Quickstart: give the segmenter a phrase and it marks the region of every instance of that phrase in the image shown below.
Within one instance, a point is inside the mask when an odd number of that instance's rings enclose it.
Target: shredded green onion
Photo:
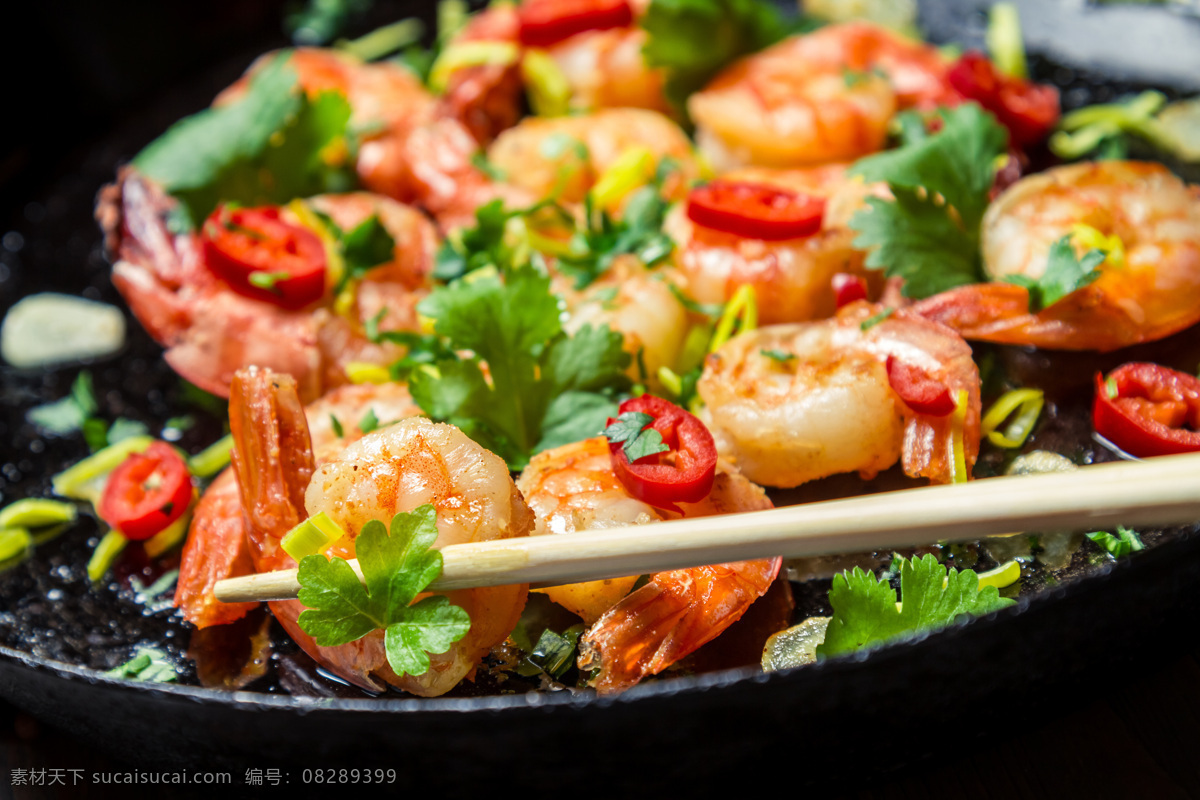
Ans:
[[[32,537],[28,529],[21,527],[5,527],[0,529],[0,563],[25,555],[33,545]]]
[[[995,446],[1010,449],[1022,446],[1032,431],[1044,406],[1044,393],[1040,390],[1024,388],[1007,392],[996,401],[984,416],[981,422],[981,431]],[[998,431],[999,426],[1016,412],[1016,415],[1002,432]]]
[[[735,292],[727,304],[716,326],[715,332],[709,345],[708,352],[714,352],[726,343],[734,334],[735,326],[738,334],[754,330],[757,326],[757,307],[754,287],[749,284],[743,284]]]
[[[128,541],[122,533],[115,529],[110,529],[99,541],[87,565],[87,573],[91,582],[99,582],[108,572],[126,546]]]
[[[381,384],[388,383],[391,379],[390,371],[385,367],[367,362],[348,362],[345,367],[347,378],[354,384]]]
[[[281,545],[285,552],[298,562],[305,557],[320,552],[345,535],[345,531],[322,511],[307,519],[296,526],[283,537]]]
[[[1024,79],[1028,76],[1023,39],[1017,7],[1011,2],[1000,2],[992,6],[989,13],[989,21],[985,36],[986,45],[993,61],[1003,74]]]
[[[953,455],[953,483],[964,483],[968,481],[969,475],[966,464],[965,449],[965,436],[964,429],[969,397],[966,390],[959,389],[955,399],[955,408],[951,415],[952,430],[951,434]]]
[[[348,53],[364,61],[374,61],[389,55],[419,41],[424,32],[424,26],[420,19],[408,18],[379,28],[353,40],[340,40],[334,44],[335,48]]]
[[[124,439],[99,451],[52,478],[52,485],[55,493],[61,496],[88,501],[96,504],[99,500],[109,474],[131,454],[144,451],[156,440],[149,436],[138,436]]]
[[[624,149],[597,181],[592,190],[593,201],[598,206],[606,208],[614,208],[630,193],[653,180],[656,170],[656,160],[652,151],[644,145],[634,145]]]
[[[72,504],[48,499],[34,498],[27,498],[14,502],[0,511],[0,529],[9,528],[36,528],[73,522],[77,515],[76,507]]]
[[[187,460],[188,470],[195,476],[201,478],[209,478],[229,465],[233,445],[232,434],[227,435]]]
[[[980,590],[988,586],[994,586],[998,589],[1007,587],[1021,578],[1021,563],[1015,560],[1011,560],[993,569],[978,574]]]
[[[1166,96],[1157,91],[1147,91],[1119,103],[1093,105],[1070,112],[1063,117],[1056,132],[1049,139],[1048,146],[1055,155],[1065,159],[1079,158],[1097,147],[1107,139],[1123,133],[1132,133],[1170,151],[1171,147],[1165,142],[1154,116],[1162,109],[1166,102]]]
[[[657,377],[664,388],[676,397],[682,396],[683,391],[682,378],[667,366],[661,366],[657,373]]]
[[[524,54],[521,61],[522,77],[526,86],[531,107],[536,115],[542,117],[565,116],[570,110],[570,103],[572,95],[570,84],[555,60],[543,50],[530,48]]]
[[[471,41],[453,45],[444,50],[435,63],[430,75],[430,88],[439,93],[446,91],[451,74],[466,67],[486,65],[505,65],[515,63],[520,55],[517,45],[510,42],[488,41]]]
[[[145,553],[151,558],[156,558],[171,550],[186,538],[192,517],[190,512],[185,514],[158,533],[143,542]],[[193,503],[198,494],[194,489],[193,494]]]

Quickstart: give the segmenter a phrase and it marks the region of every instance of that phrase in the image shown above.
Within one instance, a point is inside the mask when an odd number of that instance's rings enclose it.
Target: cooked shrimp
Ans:
[[[1064,166],[1023,178],[997,198],[987,211],[982,222],[982,248],[986,272],[996,282],[964,286],[921,301],[911,310],[955,328],[966,338],[1051,349],[1107,351],[1162,338],[1200,322],[1200,186],[1188,185],[1160,164],[1123,161],[1105,161]],[[1046,271],[1050,244],[1076,231],[1081,224],[1120,241],[1124,255],[1109,253],[1099,268],[1100,278],[1036,313],[1030,313],[1027,290],[1001,281],[1008,276],[1040,277]],[[1072,243],[1078,253],[1089,249],[1093,244],[1075,237]]]
[[[679,198],[699,172],[690,142],[678,125],[659,113],[641,109],[622,108],[603,110],[587,115],[553,118],[528,118],[499,137],[488,150],[488,158],[506,177],[507,183],[536,198],[548,197],[557,190],[562,201],[579,202],[599,177],[630,147],[643,146],[658,158],[669,156],[678,163],[679,169],[667,179],[664,191],[669,197]]]
[[[233,372],[252,363],[296,376],[302,398],[313,399],[327,389],[346,382],[344,368],[351,360],[385,363],[398,355],[393,345],[372,345],[363,334],[362,323],[384,311],[380,329],[416,329],[416,305],[425,292],[437,242],[433,227],[420,212],[382,197],[364,194],[322,196],[309,201],[348,229],[374,213],[396,241],[393,261],[373,269],[355,287],[353,301],[343,313],[334,313],[332,293],[306,309],[290,310],[236,293],[207,267],[197,234],[173,232],[166,224],[175,201],[133,170],[125,170],[115,185],[105,188],[97,212],[114,259],[113,281],[149,334],[166,347],[165,360],[183,377],[206,390],[227,397]]]
[[[696,389],[706,405],[701,414],[713,433],[720,454],[737,465],[749,479],[772,486],[789,487],[839,473],[856,471],[867,478],[901,460],[906,474],[943,484],[955,480],[955,436],[961,436],[966,472],[969,476],[979,447],[980,379],[968,345],[950,329],[902,310],[863,331],[863,323],[882,308],[859,301],[843,308],[834,318],[817,322],[765,327],[737,336],[710,356]],[[956,415],[930,416],[913,412],[891,386],[886,365],[889,356],[920,369],[955,395],[966,392],[965,417],[957,424]]]
[[[455,428],[413,416],[373,431],[318,465],[310,440],[308,425],[292,380],[265,370],[239,371],[231,395],[231,428],[235,443],[234,460],[247,521],[247,535],[257,570],[268,571],[295,565],[279,544],[284,534],[308,515],[324,512],[348,533],[327,551],[330,556],[353,557],[355,536],[372,519],[389,521],[396,514],[429,502],[437,508],[438,545],[526,536],[534,523],[502,460],[480,447]],[[440,696],[474,673],[481,658],[511,632],[524,606],[528,586],[520,585],[449,592],[449,601],[466,609],[471,617],[471,631],[445,653],[431,655],[431,671],[419,676],[397,676],[387,664],[381,631],[338,647],[319,647],[297,624],[303,606],[296,600],[271,603],[272,612],[293,638],[322,665],[358,686],[379,690],[383,681],[420,696]]]
[[[222,603],[212,594],[215,582],[227,578],[250,574],[254,571],[235,471],[230,467],[221,473],[205,491],[195,509],[183,552],[175,599],[185,618],[198,628],[230,623],[242,617],[257,605],[253,603]],[[385,422],[422,414],[404,385],[397,383],[341,386],[304,408],[314,453],[318,464],[326,461],[364,434],[357,424],[371,411],[378,420]],[[342,429],[340,437],[335,430],[335,418]]]
[[[698,147],[719,171],[746,165],[785,167],[840,160],[851,160],[883,148],[890,120],[896,111],[914,105],[935,105],[954,96],[945,77],[948,68],[934,47],[908,40],[883,28],[865,23],[830,25],[810,34],[792,37],[761,52],[739,60],[718,75],[708,87],[689,98],[688,109],[697,126]]]
[[[738,170],[721,176],[722,180],[762,184],[827,199],[820,230],[811,236],[781,241],[762,241],[695,226],[680,207],[672,210],[665,228],[677,244],[673,260],[684,278],[685,292],[696,301],[710,304],[727,302],[740,286],[748,284],[755,288],[759,318],[765,324],[806,321],[831,316],[837,307],[831,278],[839,272],[860,275],[871,284],[872,296],[876,296],[882,284],[878,271],[865,269],[865,254],[852,245],[857,233],[849,228],[849,219],[873,190],[859,180],[847,178],[845,165],[829,165],[811,168],[784,170],[757,168]]]
[[[591,110],[607,108],[639,108],[669,113],[670,107],[664,93],[664,72],[647,66],[643,53],[647,32],[637,26],[579,33],[547,49],[571,87],[572,107]]]
[[[780,559],[761,560],[656,573],[645,586],[629,595],[637,576],[549,588],[545,590],[550,599],[579,615],[591,627],[581,642],[581,669],[601,668],[596,688],[603,693],[617,692],[661,671],[720,634],[769,588],[779,569]],[[597,437],[536,454],[517,482],[536,519],[534,535],[560,535],[585,530],[645,524],[679,516],[648,505],[630,496],[614,473],[607,440]],[[680,503],[683,517],[702,516],[770,508],[772,504],[763,491],[726,464],[720,461],[711,494],[699,503]]]

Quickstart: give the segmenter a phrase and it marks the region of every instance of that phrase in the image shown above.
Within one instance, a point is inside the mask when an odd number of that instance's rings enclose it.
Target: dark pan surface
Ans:
[[[543,782],[556,777],[635,787],[673,789],[738,766],[789,764],[800,755],[823,771],[795,775],[796,785],[821,784],[837,769],[877,774],[929,753],[967,747],[984,729],[963,721],[996,704],[1033,711],[1083,676],[1120,668],[1132,654],[1152,659],[1190,644],[1170,632],[1193,629],[1200,602],[1200,544],[1194,530],[1170,531],[1149,551],[1044,592],[988,619],[870,654],[770,676],[750,668],[651,683],[610,701],[564,692],[436,699],[366,698],[319,678],[301,654],[282,651],[274,688],[308,696],[206,690],[195,686],[138,684],[109,679],[96,672],[122,662],[137,642],[156,642],[186,665],[186,631],[172,613],[138,597],[129,577],[148,585],[163,566],[128,564],[107,586],[91,591],[82,573],[93,532],[85,523],[36,550],[35,558],[0,577],[0,696],[57,726],[148,765],[240,768],[316,764],[325,767],[393,764],[401,753],[408,785],[469,789],[513,778],[514,765]],[[0,308],[6,309],[21,296],[51,288],[121,304],[109,281],[90,210],[94,194],[114,173],[114,167],[177,117],[203,106],[261,47],[227,56],[215,70],[195,73],[185,89],[156,99],[96,141],[73,135],[49,170],[30,182],[6,180],[0,259]],[[49,493],[49,474],[84,454],[79,441],[43,437],[23,420],[28,407],[64,395],[79,365],[46,372],[0,368],[0,501]],[[118,358],[91,365],[105,417],[138,418],[156,431],[164,420],[185,410],[198,420],[179,443],[193,452],[222,433],[219,413],[192,402],[132,319],[128,350]],[[1095,74],[1034,60],[1038,77],[1063,84],[1068,104],[1079,105],[1144,87],[1145,77],[1109,74],[1098,84]],[[1200,360],[1200,336],[1191,331],[1138,355],[1193,366]],[[1009,367],[1050,373],[1073,365],[1039,354],[1012,352]],[[1097,366],[1089,361],[1073,367],[1085,380]],[[1128,351],[1111,357],[1110,365],[1134,358]]]

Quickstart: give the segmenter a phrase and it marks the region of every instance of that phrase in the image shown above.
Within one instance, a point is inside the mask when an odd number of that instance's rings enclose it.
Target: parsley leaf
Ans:
[[[602,432],[613,443],[623,443],[623,451],[627,459],[632,463],[648,456],[671,450],[664,444],[661,433],[649,427],[655,419],[645,412],[624,412]]]
[[[1115,559],[1143,549],[1144,545],[1138,533],[1123,526],[1118,526],[1116,536],[1110,533],[1102,531],[1087,533],[1086,536],[1105,550]]]
[[[887,275],[905,277],[904,294],[911,297],[926,297],[954,287],[983,280],[980,250],[980,225],[994,177],[992,163],[1007,146],[1007,132],[994,118],[972,102],[943,112],[943,129],[922,139],[916,139],[896,149],[859,160],[850,171],[870,182],[886,181],[895,200],[889,201],[876,197],[867,198],[868,208],[855,213],[849,224],[860,233],[853,245],[870,249],[866,265],[883,269]]]
[[[1054,304],[1069,294],[1095,281],[1101,274],[1097,268],[1106,259],[1106,252],[1096,248],[1089,249],[1081,258],[1077,258],[1074,249],[1070,244],[1071,234],[1066,234],[1050,246],[1046,270],[1039,279],[1033,279],[1023,275],[1006,276],[1004,281],[1027,288],[1029,296],[1029,312],[1035,313]]]
[[[268,63],[251,78],[246,94],[227,105],[206,109],[178,122],[136,156],[132,164],[181,201],[194,227],[204,220],[220,201],[233,201],[246,205],[281,204],[294,198],[350,188],[354,183],[347,164],[327,160],[325,154],[336,150],[328,146],[344,139],[351,108],[342,93],[324,92],[311,101],[300,88],[286,52]]]
[[[438,360],[435,368],[412,371],[409,384],[414,400],[432,418],[452,422],[485,447],[502,456],[515,471],[523,467],[533,453],[562,442],[597,433],[617,408],[613,395],[628,388],[630,382],[624,372],[631,360],[622,347],[622,336],[606,328],[585,327],[570,337],[563,331],[556,297],[549,291],[550,279],[529,266],[500,275],[486,275],[435,289],[419,306],[420,314],[435,319],[435,333],[446,340],[447,358]],[[470,355],[460,356],[458,351],[470,351]]]
[[[298,618],[301,628],[321,646],[334,646],[354,641],[377,629],[385,630],[385,650],[389,664],[398,675],[426,673],[431,665],[427,653],[442,653],[469,631],[470,619],[465,609],[451,605],[445,596],[433,595],[411,605],[413,599],[442,573],[442,555],[431,547],[438,536],[434,506],[426,504],[410,512],[396,514],[389,529],[375,519],[363,526],[356,539],[356,552],[364,580],[360,582],[347,560],[316,555],[305,556],[299,564],[300,601],[308,608]]]
[[[775,4],[764,0],[653,0],[639,22],[648,34],[643,51],[648,66],[665,68],[667,76],[665,89],[668,99],[683,113],[687,96],[703,87],[723,67],[740,56],[760,50],[799,30],[797,24],[789,24]]]
[[[970,570],[947,570],[930,554],[918,560],[900,560],[901,606],[897,609],[895,592],[886,581],[877,581],[873,575],[858,568],[835,575],[829,597],[833,612],[823,643],[817,649],[818,656],[829,657],[876,646],[895,639],[949,626],[964,615],[982,615],[1015,604],[1013,600],[1000,597],[994,585],[979,589],[977,574]]]

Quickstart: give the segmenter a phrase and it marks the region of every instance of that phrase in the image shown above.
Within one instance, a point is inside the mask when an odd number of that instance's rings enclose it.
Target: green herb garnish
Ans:
[[[1086,533],[1086,536],[1105,550],[1115,559],[1144,549],[1144,545],[1138,533],[1123,526],[1118,526],[1116,535],[1102,531]]]
[[[1046,270],[1039,279],[1033,279],[1023,275],[1011,275],[1004,278],[1006,282],[1026,288],[1029,296],[1029,311],[1034,314],[1054,304],[1066,296],[1098,279],[1102,273],[1097,269],[1106,257],[1106,252],[1096,248],[1089,249],[1081,258],[1077,258],[1071,243],[1071,234],[1066,234],[1050,246]]]
[[[633,463],[644,457],[671,450],[664,444],[661,434],[649,426],[655,421],[651,415],[643,412],[624,412],[604,429],[603,434],[613,444],[623,444],[622,449],[629,462]]]
[[[155,682],[171,682],[177,679],[176,670],[169,660],[166,654],[157,648],[148,646],[138,648],[133,658],[121,665],[104,673],[108,676],[133,680]]]

